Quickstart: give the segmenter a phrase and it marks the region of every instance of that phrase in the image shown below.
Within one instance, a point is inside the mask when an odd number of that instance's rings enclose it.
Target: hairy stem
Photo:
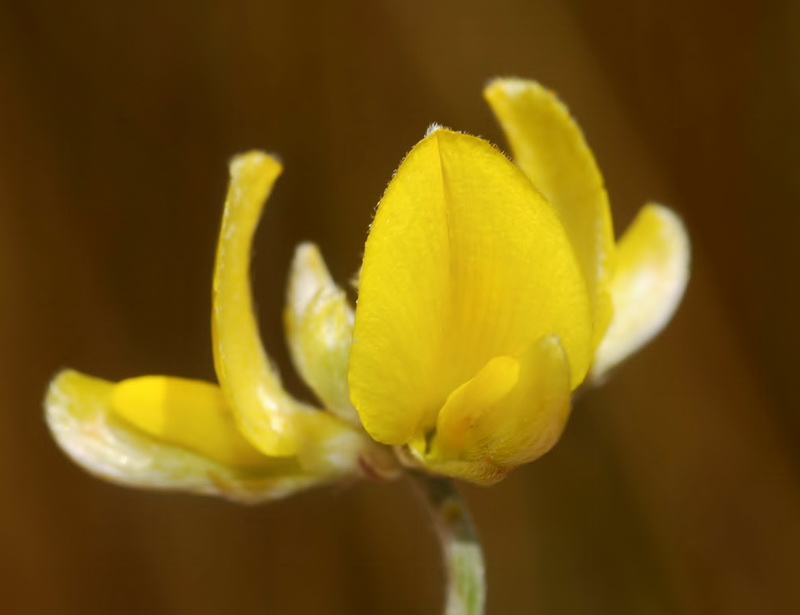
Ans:
[[[485,585],[484,564],[481,546],[465,503],[453,484],[449,479],[418,473],[412,473],[413,479],[418,492],[426,503],[442,548],[447,581],[445,615],[484,615]]]

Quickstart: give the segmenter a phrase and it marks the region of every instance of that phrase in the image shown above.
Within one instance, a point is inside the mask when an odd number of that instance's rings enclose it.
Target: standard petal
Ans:
[[[481,483],[494,482],[518,465],[532,461],[547,452],[559,439],[569,415],[571,389],[567,358],[558,338],[544,335],[517,359],[510,357],[497,357],[491,360],[478,375],[451,394],[439,415],[435,434],[429,438],[424,449],[412,446],[412,451],[419,460],[433,471]]]
[[[347,383],[347,367],[351,344],[354,317],[352,309],[343,290],[334,283],[316,245],[307,243],[298,246],[291,268],[284,319],[289,347],[294,364],[300,374],[328,410],[354,425],[360,425],[358,416],[350,401]]]
[[[519,355],[543,334],[553,333],[563,340],[575,387],[585,376],[591,351],[591,315],[585,283],[559,217],[518,168],[484,140],[439,128],[431,133],[410,151],[390,183],[377,210],[366,245],[349,368],[350,396],[368,432],[381,443],[400,444],[435,427],[437,414],[452,391],[474,376],[494,357]]]
[[[112,409],[112,402],[117,384],[71,370],[64,370],[51,381],[45,401],[47,422],[57,442],[72,459],[88,471],[112,482],[140,488],[177,490],[195,493],[221,496],[235,501],[252,502],[281,498],[321,482],[322,478],[303,473],[296,460],[262,458],[259,464],[250,459],[246,467],[230,465],[210,458],[185,446],[162,440],[134,426]]]
[[[687,232],[681,220],[670,209],[654,204],[647,204],[639,213],[617,245],[617,267],[610,286],[614,305],[614,317],[597,351],[592,370],[592,380],[599,381],[613,367],[647,343],[668,323],[681,300],[689,277],[690,245]]]
[[[577,255],[579,263],[588,283],[595,316],[594,343],[599,343],[611,318],[612,311],[608,290],[609,279],[613,269],[614,248],[612,223],[609,205],[601,174],[580,129],[565,107],[553,93],[534,81],[515,79],[496,79],[486,87],[484,94],[507,136],[515,161],[544,195],[558,210]]]
[[[266,199],[283,167],[276,159],[260,152],[251,152],[234,158],[230,166],[230,181],[218,244],[213,284],[213,303],[212,326],[215,365],[220,384],[243,432],[258,449],[270,456],[291,456],[298,452],[299,444],[294,415],[302,410],[285,391],[262,345],[256,317],[254,313],[249,271],[252,239]]]

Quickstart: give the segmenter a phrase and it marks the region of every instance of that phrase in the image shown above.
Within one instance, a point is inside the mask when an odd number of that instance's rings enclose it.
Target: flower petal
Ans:
[[[412,451],[419,460],[433,471],[482,483],[494,482],[518,465],[532,461],[547,452],[559,439],[568,418],[570,405],[570,385],[569,368],[565,353],[556,336],[543,336],[517,359],[510,357],[495,357],[473,378],[452,393],[439,414],[435,433],[425,445],[425,449],[412,445]]]
[[[251,445],[239,431],[219,386],[202,381],[162,376],[145,376],[123,380],[114,386],[109,399],[110,408],[114,413],[142,431],[161,441],[181,446],[211,459],[236,467],[255,467],[264,466],[266,457]]]
[[[347,385],[347,367],[351,344],[354,315],[344,291],[333,282],[317,246],[307,243],[297,247],[290,274],[284,319],[289,347],[295,367],[327,409],[352,425],[360,425],[358,416],[350,401]]]
[[[248,467],[233,466],[210,458],[175,443],[164,441],[131,425],[111,408],[117,384],[67,369],[56,376],[50,384],[45,402],[47,423],[61,448],[76,462],[90,472],[115,483],[142,488],[178,490],[195,493],[221,496],[232,500],[249,503],[280,498],[322,482],[322,478],[304,473],[295,459],[271,459],[263,456],[259,465],[248,459]]]
[[[681,220],[669,209],[655,204],[647,204],[639,213],[618,244],[616,270],[610,286],[614,305],[614,317],[597,351],[592,370],[592,380],[599,380],[613,367],[651,340],[670,320],[684,293],[689,274],[690,246],[687,233]]]
[[[303,410],[285,391],[262,345],[255,314],[249,276],[249,268],[252,239],[266,199],[283,167],[276,159],[260,152],[251,152],[234,158],[230,166],[230,181],[217,251],[213,285],[213,306],[212,327],[215,365],[220,384],[243,432],[258,449],[270,456],[289,456],[297,453],[299,447],[294,416]]]
[[[595,315],[594,346],[599,343],[611,318],[612,309],[607,287],[613,267],[614,249],[611,214],[601,174],[580,129],[565,107],[554,94],[533,81],[514,79],[496,79],[486,87],[484,94],[505,132],[516,162],[553,206],[558,210],[577,255],[580,266],[587,281]]]
[[[563,227],[556,214],[520,170],[484,140],[439,128],[431,133],[409,152],[390,184],[377,210],[366,245],[349,368],[350,396],[369,434],[382,443],[401,444],[435,426],[438,412],[452,391],[475,376],[492,357],[519,355],[542,335],[552,333],[561,339],[570,364],[573,387],[579,383],[587,371],[591,348],[591,317],[586,287]]]

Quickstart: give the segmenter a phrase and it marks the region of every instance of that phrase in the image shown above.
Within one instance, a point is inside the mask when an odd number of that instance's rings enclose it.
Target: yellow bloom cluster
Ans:
[[[136,378],[115,384],[66,370],[53,379],[46,401],[47,419],[58,442],[79,464],[106,478],[134,486],[181,489],[250,501],[279,497],[309,486],[353,476],[393,477],[400,463],[485,484],[546,452],[558,440],[569,414],[571,393],[585,381],[599,382],[610,369],[650,340],[669,320],[682,297],[688,277],[689,243],[682,222],[664,206],[647,204],[617,243],[602,177],[577,125],[557,98],[535,82],[501,78],[490,83],[484,91],[509,140],[516,165],[483,139],[434,126],[406,156],[381,199],[367,240],[355,313],[329,274],[315,245],[299,246],[291,269],[285,323],[293,362],[324,408],[313,408],[287,394],[260,343],[248,278],[251,241],[265,201],[282,168],[274,158],[256,151],[234,158],[218,247],[213,288],[213,350],[219,385],[163,376]]]

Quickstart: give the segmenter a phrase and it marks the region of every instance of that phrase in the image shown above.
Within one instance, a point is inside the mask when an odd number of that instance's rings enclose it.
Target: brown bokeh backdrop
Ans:
[[[48,379],[59,367],[70,366],[112,379],[153,372],[210,378],[209,280],[229,156],[252,146],[280,153],[286,166],[257,239],[254,277],[265,340],[294,390],[303,393],[289,366],[279,323],[285,274],[294,243],[307,238],[320,244],[337,279],[345,280],[356,270],[372,209],[401,157],[433,121],[502,141],[479,90],[491,75],[533,76],[559,91],[581,122],[605,174],[619,231],[647,198],[669,203],[686,219],[694,244],[693,276],[685,302],[668,331],[604,387],[580,399],[565,438],[553,452],[492,489],[465,488],[486,545],[490,614],[751,614],[800,612],[800,424],[797,379],[800,194],[800,5],[789,0],[764,2],[622,0],[409,2],[344,0],[337,3],[161,1],[122,2],[2,0],[0,7],[0,612],[8,613],[435,614],[439,612],[440,560],[424,515],[406,484],[319,490],[265,507],[247,509],[204,498],[130,491],[96,481],[68,462],[51,441],[42,420],[41,399]]]

